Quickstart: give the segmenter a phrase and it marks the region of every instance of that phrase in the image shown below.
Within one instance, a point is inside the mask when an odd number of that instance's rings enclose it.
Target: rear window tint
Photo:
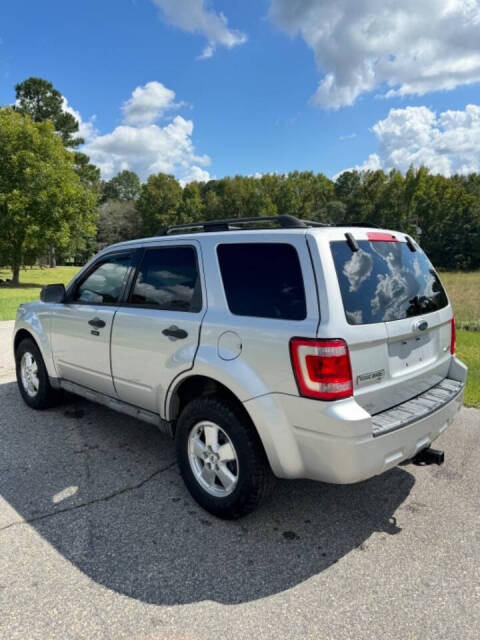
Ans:
[[[238,315],[293,320],[303,320],[306,316],[306,304],[304,287],[300,263],[297,252],[292,245],[284,243],[239,243],[220,245],[217,250],[222,278],[229,308],[232,313]]]
[[[448,305],[448,299],[438,277],[426,255],[420,249],[412,253],[405,242],[380,242],[358,241],[359,251],[353,252],[346,241],[337,241],[330,244],[342,295],[347,321],[351,324],[366,324],[393,321],[420,315],[440,309]]]
[[[165,247],[147,250],[142,261],[129,302],[133,304],[159,308],[165,310],[198,312],[201,308],[201,291],[195,251],[192,247]]]

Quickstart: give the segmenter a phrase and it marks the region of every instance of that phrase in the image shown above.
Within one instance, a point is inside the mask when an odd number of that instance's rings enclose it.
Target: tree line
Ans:
[[[78,123],[70,113],[65,112],[61,95],[47,80],[30,78],[16,86],[16,105],[0,109],[0,264],[12,267],[13,281],[18,280],[19,266],[33,263],[46,254],[63,262],[83,263],[100,248],[116,242],[156,234],[163,226],[213,219],[289,214],[304,219],[333,224],[367,223],[410,233],[419,241],[437,267],[446,269],[469,270],[480,268],[480,174],[444,176],[430,174],[426,167],[410,168],[405,175],[397,171],[346,171],[334,181],[322,174],[309,171],[220,178],[203,183],[195,182],[182,186],[174,176],[161,173],[149,176],[143,184],[134,172],[125,170],[107,181],[101,181],[100,172],[77,147],[83,142],[78,135]]]
[[[376,226],[399,230],[409,233],[417,239],[437,267],[452,270],[470,270],[480,268],[480,175],[444,177],[430,174],[425,167],[409,169],[405,175],[397,171],[351,171],[343,173],[334,181],[321,174],[294,171],[288,174],[267,174],[260,177],[228,177],[203,183],[192,183],[182,187],[173,176],[161,174],[150,176],[143,185],[131,171],[123,171],[110,181],[103,183],[96,242],[99,247],[130,238],[156,234],[163,226],[212,219],[288,214],[304,219],[335,224],[370,223]]]

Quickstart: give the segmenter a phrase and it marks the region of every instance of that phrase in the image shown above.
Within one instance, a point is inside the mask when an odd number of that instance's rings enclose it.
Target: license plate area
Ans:
[[[399,339],[389,342],[388,347],[390,373],[392,377],[404,375],[430,365],[438,359],[438,337],[435,330],[423,334]]]

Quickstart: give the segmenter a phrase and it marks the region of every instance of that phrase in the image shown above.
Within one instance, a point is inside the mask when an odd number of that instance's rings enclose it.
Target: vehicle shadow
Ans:
[[[194,503],[184,487],[175,464],[173,443],[153,428],[70,395],[62,407],[37,413],[24,406],[14,382],[0,385],[0,442],[0,494],[16,512],[0,513],[0,530],[18,526],[23,518],[66,559],[94,581],[117,592],[148,603],[171,605],[211,600],[230,605],[265,597],[289,589],[326,569],[349,553],[363,553],[373,532],[382,532],[386,539],[402,530],[396,524],[395,512],[411,492],[415,478],[402,467],[360,484],[341,487],[305,481],[279,481],[275,493],[257,512],[237,522],[227,522],[213,518]]]

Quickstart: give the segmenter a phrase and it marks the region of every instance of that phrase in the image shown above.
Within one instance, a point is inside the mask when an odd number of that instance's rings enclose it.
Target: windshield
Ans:
[[[428,313],[442,308],[448,305],[448,299],[437,275],[426,255],[420,250],[412,252],[404,242],[382,242],[358,241],[359,250],[353,252],[346,241],[331,242],[331,247],[344,305],[347,321],[351,324],[366,324],[393,321]]]

